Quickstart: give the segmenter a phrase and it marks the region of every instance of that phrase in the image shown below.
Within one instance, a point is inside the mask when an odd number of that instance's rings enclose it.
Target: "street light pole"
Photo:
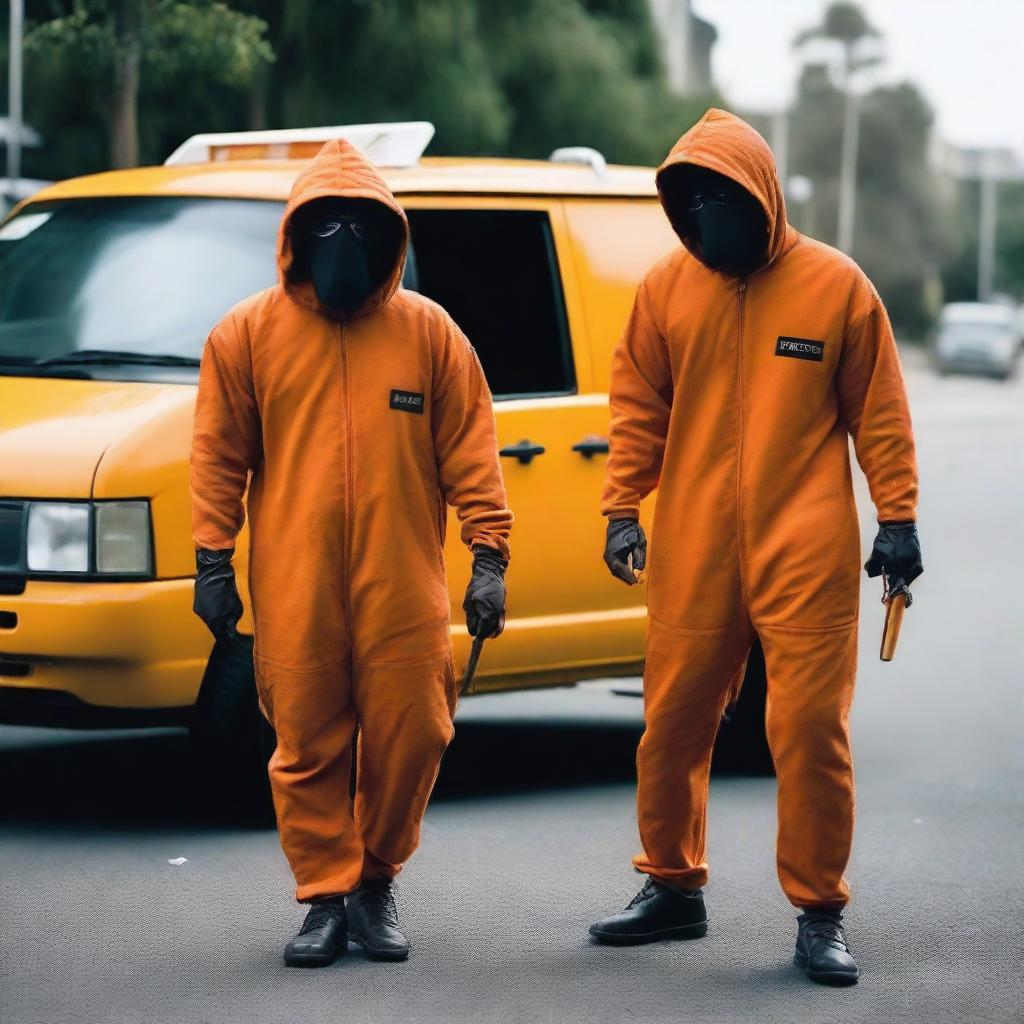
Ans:
[[[980,170],[980,194],[977,293],[978,302],[990,302],[992,294],[995,261],[997,188],[997,178],[992,154],[987,152],[982,154]]]
[[[842,136],[838,210],[837,247],[846,254],[852,254],[855,215],[856,191],[856,176],[858,157],[860,109],[858,96],[851,83],[851,60],[847,57],[844,87],[845,99]]]
[[[789,134],[789,115],[787,109],[781,109],[772,114],[771,121],[771,146],[775,159],[777,174],[785,191],[789,179],[788,168]]]

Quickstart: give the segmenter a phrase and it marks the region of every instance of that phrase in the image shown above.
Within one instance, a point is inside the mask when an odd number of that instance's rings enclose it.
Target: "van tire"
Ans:
[[[201,809],[214,821],[258,826],[273,824],[274,815],[266,766],[276,744],[275,734],[258,706],[252,655],[254,637],[237,633],[235,638],[217,641],[212,649],[195,704],[190,724],[190,739],[197,792]]]
[[[770,776],[774,774],[774,767],[765,732],[766,680],[764,657],[760,642],[756,639],[748,659],[746,673],[737,706],[729,721],[721,724],[714,748],[712,767],[714,771],[725,774],[756,776]]]

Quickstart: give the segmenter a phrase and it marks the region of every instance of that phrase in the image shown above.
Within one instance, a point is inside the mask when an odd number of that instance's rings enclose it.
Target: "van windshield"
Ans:
[[[276,282],[275,240],[284,205],[276,201],[183,197],[140,196],[73,199],[32,204],[0,227],[0,374],[9,366],[53,360],[79,352],[132,353],[139,360],[198,359],[210,330],[234,303]],[[146,379],[145,368],[134,366],[131,376]]]

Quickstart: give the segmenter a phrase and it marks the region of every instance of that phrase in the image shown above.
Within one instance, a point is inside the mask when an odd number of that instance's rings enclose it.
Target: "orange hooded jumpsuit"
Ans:
[[[633,859],[637,870],[686,889],[705,884],[705,813],[712,747],[724,707],[738,688],[755,631],[764,646],[768,680],[767,733],[778,777],[777,871],[788,899],[799,907],[840,908],[849,899],[845,871],[852,837],[854,793],[848,726],[855,673],[861,551],[848,448],[850,434],[880,521],[914,521],[918,486],[914,445],[899,359],[887,315],[874,288],[852,259],[790,227],[770,147],[756,131],[732,114],[712,109],[680,139],[658,171],[659,193],[667,213],[665,169],[688,162],[730,177],[760,201],[769,223],[766,262],[745,280],[713,272],[688,250],[685,225],[673,224],[683,243],[646,274],[613,360],[611,380],[611,448],[601,510],[610,518],[636,517],[641,499],[658,487],[648,564],[649,613],[644,683],[646,729],[638,749],[638,818],[644,854]]]
[[[493,547],[507,557],[511,520],[499,464],[490,392],[474,349],[445,311],[427,298],[399,288],[408,246],[408,219],[374,167],[351,144],[332,140],[296,179],[280,225],[277,248],[278,284],[233,306],[208,336],[201,363],[190,465],[194,544],[211,550],[232,547],[244,520],[242,497],[251,471],[247,504],[250,528],[249,590],[254,621],[254,660],[260,705],[276,730],[278,743],[269,768],[282,845],[296,879],[298,901],[352,891],[367,880],[394,876],[417,845],[422,816],[452,729],[456,697],[443,547],[447,503],[456,508],[464,543]],[[401,224],[401,240],[390,276],[355,315],[343,323],[327,315],[308,280],[294,280],[290,222],[299,206],[322,197],[364,198],[383,204]],[[359,726],[356,800],[349,798],[354,730]]]

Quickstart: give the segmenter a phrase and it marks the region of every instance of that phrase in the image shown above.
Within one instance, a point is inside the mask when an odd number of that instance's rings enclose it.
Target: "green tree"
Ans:
[[[28,0],[29,25],[26,114],[47,138],[46,149],[26,156],[26,173],[52,178],[141,161],[157,162],[191,133],[206,131],[413,119],[430,119],[438,130],[430,152],[544,157],[557,145],[595,145],[612,161],[656,163],[712,98],[681,98],[669,92],[646,0],[290,0],[46,0]]]
[[[30,3],[25,41],[26,111],[32,123],[44,133],[48,145],[41,157],[51,176],[137,164],[140,160],[159,160],[180,139],[181,127],[203,117],[216,128],[218,107],[235,99],[274,57],[262,22],[212,0],[74,0],[70,3]]]
[[[977,301],[980,191],[980,184],[977,178],[958,182],[955,187],[953,216],[954,254],[944,267],[943,278],[946,301]],[[1009,295],[1024,303],[1024,183],[1013,181],[999,181],[997,185],[997,206],[996,249],[993,287],[995,292]]]
[[[471,153],[498,150],[505,140],[508,116],[505,99],[493,78],[480,38],[481,5],[470,0],[435,0],[428,4],[407,0],[329,0],[293,0],[285,5],[272,0],[235,0],[236,8],[266,21],[278,59],[261,84],[259,97],[252,105],[251,128],[265,124],[281,127],[412,119],[429,119],[437,126],[437,145]]]
[[[867,37],[878,37],[879,33],[868,21],[863,12],[857,4],[845,2],[835,2],[827,9],[820,25],[811,27],[800,32],[795,39],[795,45],[801,46],[815,39],[824,39],[839,43],[844,49],[844,64],[847,70],[853,70],[856,63],[856,50],[859,43]]]
[[[840,91],[843,97],[842,130],[840,145],[840,158],[838,218],[836,241],[839,248],[849,253],[853,247],[860,112],[860,97],[856,87],[858,73],[880,63],[881,58],[877,48],[878,33],[854,3],[838,2],[830,5],[821,24],[799,33],[794,42],[796,48],[804,48],[814,41],[827,43],[842,55],[838,64],[828,62],[838,73]]]
[[[431,153],[545,156],[558,145],[593,144],[613,160],[655,162],[708,105],[702,100],[684,101],[668,93],[646,0],[432,0],[428,5],[411,0],[334,0],[327,2],[292,0],[286,6],[264,0],[237,0],[236,7],[266,20],[278,57],[265,82],[262,122],[284,126],[416,118],[431,120],[438,129]]]
[[[491,0],[484,34],[495,73],[513,111],[506,150],[512,155],[543,158],[560,145],[590,145],[600,150],[611,160],[630,163],[658,163],[683,131],[692,125],[708,104],[704,98],[684,100],[668,91],[646,9],[633,4],[596,4],[594,13],[578,3],[561,0]]]
[[[856,210],[851,251],[878,288],[897,327],[912,335],[924,334],[937,312],[942,298],[940,271],[953,252],[949,211],[928,155],[934,117],[926,100],[912,83],[870,89],[860,101],[860,136],[856,169]],[[807,176],[814,184],[813,198],[797,226],[836,245],[843,130],[846,96],[823,65],[811,64],[803,69],[791,118],[790,172]],[[834,4],[827,13],[824,24],[797,38],[803,41],[816,36],[828,36],[848,49],[874,32],[854,4]],[[856,67],[857,57],[844,56],[846,68]]]
[[[1003,182],[998,185],[998,200],[999,220],[997,228],[995,290],[1011,295],[1024,302],[1024,185],[1020,182]]]

